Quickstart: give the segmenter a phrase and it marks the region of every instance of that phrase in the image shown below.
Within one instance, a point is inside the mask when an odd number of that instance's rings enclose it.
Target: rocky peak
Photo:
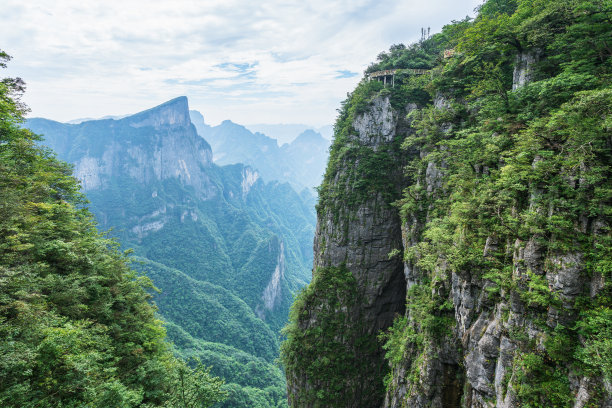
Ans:
[[[75,125],[52,123],[51,127],[44,119],[27,124],[31,129],[45,134],[46,144],[57,151],[61,159],[74,163],[74,175],[81,180],[84,191],[103,190],[111,187],[113,183],[120,179],[124,182],[136,182],[143,185],[153,186],[157,182],[169,179],[177,179],[183,185],[193,186],[201,198],[209,197],[215,194],[216,189],[209,179],[206,169],[212,166],[212,151],[207,142],[197,135],[196,131],[190,120],[187,97],[179,97],[152,108],[119,120],[94,120]]]
[[[344,147],[346,151],[359,152],[367,157],[355,161],[350,152],[334,161],[334,168],[328,168],[320,200],[314,246],[314,261],[313,282],[308,290],[316,297],[303,299],[310,306],[297,323],[298,333],[304,333],[304,343],[297,348],[335,348],[347,351],[347,358],[330,371],[353,371],[351,378],[322,376],[318,378],[310,366],[287,369],[289,398],[292,406],[309,407],[319,406],[318,396],[312,395],[311,390],[337,396],[331,397],[338,407],[380,407],[383,402],[382,384],[385,371],[384,352],[376,340],[376,334],[390,326],[396,314],[403,314],[405,307],[406,285],[401,257],[388,255],[402,248],[401,225],[396,210],[390,206],[393,194],[363,193],[362,186],[343,181],[372,169],[364,169],[362,162],[376,161],[393,163],[397,168],[402,168],[401,157],[393,149],[397,137],[402,137],[405,130],[402,118],[406,113],[395,111],[386,97],[378,97],[371,101],[366,111],[344,124],[351,130]],[[397,185],[398,172],[392,170],[381,173],[381,185]],[[323,353],[316,359],[337,359],[336,355]],[[318,333],[325,332],[322,340]]]
[[[299,144],[322,143],[327,143],[327,140],[323,138],[321,134],[311,129],[307,129],[298,136],[291,144],[294,145]]]
[[[123,119],[121,120],[127,122],[131,126],[136,128],[141,127],[150,126],[158,129],[164,127],[170,127],[191,126],[187,96],[182,96],[173,99],[162,104]]]

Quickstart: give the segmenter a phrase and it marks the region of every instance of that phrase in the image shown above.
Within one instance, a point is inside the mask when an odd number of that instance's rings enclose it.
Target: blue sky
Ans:
[[[452,20],[458,20],[470,15],[482,0],[438,0],[416,1],[358,0],[307,0],[297,1],[275,0],[185,0],[163,1],[109,0],[101,1],[79,0],[3,0],[3,12],[0,16],[0,48],[14,57],[2,76],[20,76],[28,83],[25,100],[32,110],[30,116],[40,116],[62,121],[78,118],[133,113],[153,106],[180,95],[188,96],[191,108],[201,111],[208,123],[215,124],[227,118],[239,123],[303,123],[321,125],[333,123],[340,102],[362,77],[363,71],[376,55],[394,43],[418,41],[421,27],[431,27],[433,33]]]

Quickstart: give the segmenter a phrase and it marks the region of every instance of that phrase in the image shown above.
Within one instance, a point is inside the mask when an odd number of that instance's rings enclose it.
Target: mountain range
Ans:
[[[321,134],[325,138],[331,141],[333,137],[333,125],[327,125],[316,127],[304,124],[248,124],[244,126],[251,131],[265,134],[270,137],[278,140],[279,144],[291,143],[296,137],[298,135],[309,129]]]
[[[155,301],[177,353],[185,357],[198,357],[204,364],[213,366],[213,373],[225,378],[230,396],[222,406],[233,407],[276,406],[285,402],[284,378],[274,361],[278,354],[279,329],[285,324],[294,293],[309,281],[315,218],[313,196],[306,190],[298,195],[289,183],[263,179],[260,170],[244,164],[220,166],[214,163],[212,146],[197,132],[190,115],[187,98],[179,97],[151,109],[120,119],[108,119],[69,124],[38,118],[27,120],[26,127],[44,136],[44,144],[54,150],[60,159],[70,162],[101,228],[107,230],[126,248],[133,248],[135,269],[146,272],[160,292],[155,294]],[[298,147],[310,148],[308,142],[313,135],[305,134],[284,150],[276,149],[277,153],[294,154]],[[221,135],[226,128],[241,129],[238,125],[228,123],[212,129],[207,135]],[[256,133],[257,141],[270,139]]]
[[[246,127],[227,120],[216,126],[207,125],[202,114],[194,110],[190,111],[192,123],[196,126],[197,132],[210,143],[213,151],[213,160],[216,164],[223,165],[241,163],[249,165],[257,169],[265,181],[277,180],[290,183],[296,190],[300,191],[305,188],[312,189],[321,183],[326,163],[330,141],[317,132],[311,129],[305,129],[289,143],[285,143],[280,146],[277,140],[258,132],[253,133]]]

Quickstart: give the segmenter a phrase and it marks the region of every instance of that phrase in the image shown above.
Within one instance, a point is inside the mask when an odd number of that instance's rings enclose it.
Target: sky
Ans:
[[[208,124],[216,124],[226,119],[239,123],[303,123],[320,126],[333,123],[341,102],[363,76],[363,72],[379,53],[398,43],[410,44],[420,39],[422,27],[430,27],[432,34],[451,21],[474,15],[474,10],[483,0],[257,0],[104,0],[4,0],[0,17],[0,48],[14,58],[0,76],[19,76],[27,82],[27,90],[23,100],[31,109],[30,117],[43,117],[60,121],[136,113],[183,94],[189,98],[190,109],[200,110]]]

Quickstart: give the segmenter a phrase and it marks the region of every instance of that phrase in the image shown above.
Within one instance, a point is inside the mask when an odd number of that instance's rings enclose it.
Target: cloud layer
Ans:
[[[41,116],[59,120],[129,113],[148,108],[178,95],[188,95],[191,106],[204,114],[207,122],[216,123],[227,118],[243,123],[308,123],[319,125],[333,122],[339,103],[361,78],[363,71],[376,55],[394,43],[409,43],[418,39],[421,27],[431,27],[433,33],[447,23],[471,15],[481,0],[430,0],[425,2],[390,0],[312,0],[298,1],[264,0],[257,2],[242,0],[189,0],[161,1],[109,0],[102,2],[90,0],[31,0],[4,0],[3,14],[0,18],[0,47],[15,58],[3,74],[23,77],[29,85],[25,100],[32,109],[32,116]]]

